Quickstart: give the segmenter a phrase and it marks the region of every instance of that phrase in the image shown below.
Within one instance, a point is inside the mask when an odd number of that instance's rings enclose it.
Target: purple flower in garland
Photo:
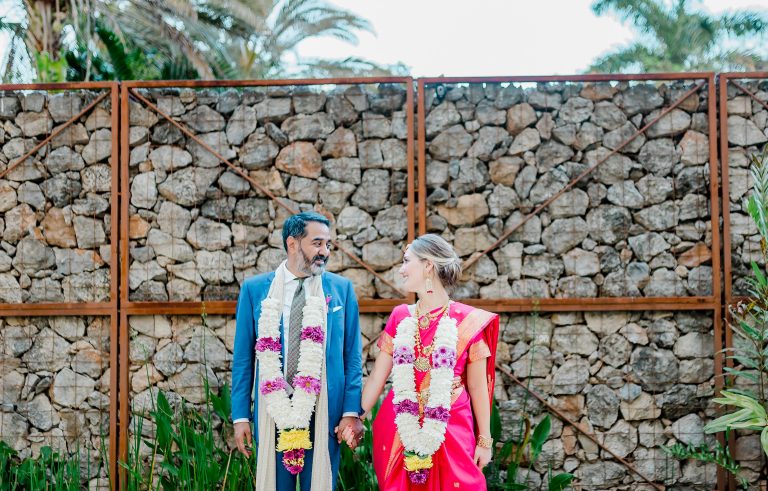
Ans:
[[[436,368],[450,368],[454,366],[456,362],[456,354],[455,350],[449,348],[443,346],[437,349],[432,355],[433,366]]]
[[[310,394],[319,395],[321,388],[321,381],[317,378],[310,376],[294,376],[293,383],[294,389],[301,389]]]
[[[308,326],[303,328],[301,332],[301,340],[305,340],[308,339],[318,344],[322,344],[324,339],[324,334],[320,326]]]
[[[408,346],[398,346],[393,353],[393,361],[395,365],[409,364],[415,362],[415,356],[412,348]]]
[[[303,448],[297,448],[299,449],[288,450],[283,453],[283,465],[290,473],[294,475],[299,474],[303,470],[304,464],[305,452]]]
[[[259,352],[269,351],[280,352],[282,347],[279,338],[274,338],[269,337],[265,338],[258,338],[256,345],[255,350]]]
[[[406,399],[397,404],[395,407],[396,414],[400,414],[407,413],[418,416],[419,412],[419,406],[417,402]]]
[[[287,387],[287,383],[284,378],[280,377],[272,380],[267,380],[262,382],[260,388],[262,395],[266,395],[276,391],[283,390]]]
[[[429,469],[422,469],[417,471],[408,471],[408,476],[411,483],[416,484],[424,484],[427,482],[429,475]]]
[[[441,406],[436,407],[426,407],[424,410],[424,414],[425,418],[436,420],[445,423],[447,423],[450,417],[450,410]]]
[[[302,447],[298,449],[288,450],[284,452],[283,457],[284,460],[292,460],[303,459],[305,456],[305,451]]]
[[[298,475],[303,470],[303,466],[297,465],[290,465],[285,467],[292,475]]]

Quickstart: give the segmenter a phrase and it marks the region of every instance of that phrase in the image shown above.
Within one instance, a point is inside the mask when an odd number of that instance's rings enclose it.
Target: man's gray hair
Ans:
[[[306,224],[309,222],[318,222],[330,228],[330,222],[328,218],[316,212],[303,212],[290,216],[284,223],[282,233],[284,248],[287,252],[287,241],[288,237],[293,237],[299,239],[306,237]]]

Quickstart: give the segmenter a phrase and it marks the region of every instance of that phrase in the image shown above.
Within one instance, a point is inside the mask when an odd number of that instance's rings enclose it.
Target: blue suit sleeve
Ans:
[[[254,380],[254,369],[255,355],[254,350],[256,334],[256,328],[253,313],[253,306],[246,282],[241,288],[236,311],[236,327],[232,368],[232,388],[231,392],[232,406],[232,420],[244,418],[253,419],[252,410],[253,405],[252,396]]]
[[[344,363],[345,379],[346,383],[342,408],[342,413],[354,412],[362,415],[361,403],[362,387],[362,346],[359,322],[359,310],[356,296],[352,284],[348,282],[345,305]]]

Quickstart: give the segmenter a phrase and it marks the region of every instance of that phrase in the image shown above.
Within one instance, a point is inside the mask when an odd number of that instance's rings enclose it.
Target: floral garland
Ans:
[[[393,342],[393,360],[394,364],[392,372],[394,397],[393,402],[396,414],[395,419],[399,435],[405,449],[404,464],[411,483],[422,484],[427,481],[432,464],[432,456],[443,444],[450,413],[452,385],[456,360],[456,350],[458,339],[458,330],[456,321],[446,314],[440,319],[435,336],[434,350],[432,357],[431,380],[428,401],[424,410],[424,423],[420,424],[419,406],[417,399],[414,365],[416,355],[414,350],[418,328],[416,319],[410,315],[399,322]]]
[[[324,298],[308,296],[303,312],[301,337],[297,372],[293,380],[293,396],[288,396],[288,384],[283,374],[280,333],[281,301],[268,297],[262,301],[262,312],[258,322],[259,335],[255,348],[259,362],[260,382],[260,391],[267,403],[267,411],[274,420],[279,433],[276,450],[283,453],[283,464],[289,472],[295,475],[301,472],[304,466],[305,451],[312,448],[309,429],[310,422],[321,387],[321,375],[324,350],[325,330],[323,320],[325,312]]]

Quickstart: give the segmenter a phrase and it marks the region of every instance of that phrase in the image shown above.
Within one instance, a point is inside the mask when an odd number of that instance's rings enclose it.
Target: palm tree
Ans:
[[[728,44],[742,43],[749,38],[764,35],[768,29],[768,23],[765,12],[751,11],[735,11],[719,16],[713,16],[691,8],[689,0],[675,0],[670,6],[663,0],[596,0],[591,6],[597,16],[609,13],[617,14],[623,22],[630,22],[640,33],[640,38],[632,44],[597,59],[588,70],[592,72],[619,72],[634,71],[657,72],[684,71],[730,71],[759,69],[766,66],[765,62],[756,52],[738,47],[728,48]]]
[[[32,70],[36,71],[38,80],[42,82],[57,81],[63,77],[65,64],[61,58],[61,52],[63,37],[63,29],[69,15],[68,11],[69,3],[52,0],[23,0],[17,6],[26,12],[26,19],[22,21],[11,21],[5,18],[0,18],[0,31],[10,34],[11,38],[8,51],[4,79],[12,80],[24,77],[24,64],[29,65]]]
[[[286,59],[304,39],[319,36],[332,36],[351,43],[357,42],[357,31],[373,32],[369,22],[349,12],[328,5],[322,0],[133,0],[129,2],[117,0],[70,0],[69,7],[61,16],[64,20],[58,27],[60,57],[67,65],[67,80],[175,78],[231,79],[236,78],[266,78],[284,76],[294,73],[319,73],[324,75],[361,70],[366,66],[371,71],[388,69],[363,60],[300,60],[292,72],[286,66]],[[0,21],[0,30],[10,31],[16,41],[31,36],[32,0],[23,0],[27,17],[24,22],[14,23]],[[39,53],[50,53],[45,47],[25,43],[29,60]],[[7,62],[4,79],[8,78],[9,68],[17,68]],[[51,3],[56,0],[38,0],[39,3]]]

